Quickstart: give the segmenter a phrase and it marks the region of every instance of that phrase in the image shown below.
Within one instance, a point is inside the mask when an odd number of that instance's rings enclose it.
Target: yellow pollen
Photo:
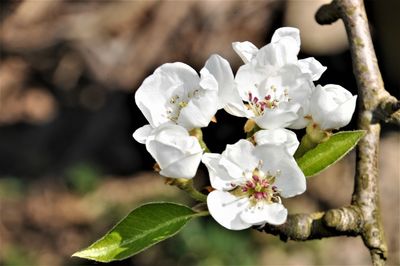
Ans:
[[[187,102],[181,101],[183,102],[179,102],[178,106],[179,104],[179,107],[183,108],[187,106],[189,104]]]

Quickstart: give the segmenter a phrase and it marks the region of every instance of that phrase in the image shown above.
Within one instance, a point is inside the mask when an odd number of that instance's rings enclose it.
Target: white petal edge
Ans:
[[[190,179],[194,177],[196,173],[201,160],[202,154],[202,152],[199,152],[192,155],[183,158],[169,165],[165,168],[160,171],[160,175],[173,178],[181,178]]]
[[[298,64],[300,68],[303,73],[310,74],[313,81],[314,81],[318,80],[325,71],[326,71],[327,67],[323,66],[320,62],[313,57],[311,57],[307,58],[298,60]]]
[[[292,27],[281,27],[275,31],[271,39],[271,42],[278,42],[282,40],[284,38],[289,37],[293,38],[296,42],[296,44],[300,47],[301,44],[300,33],[299,29]]]
[[[345,126],[350,122],[354,112],[356,104],[357,96],[352,96],[349,100],[345,102],[336,109],[329,117],[333,118],[329,120],[326,120],[320,125],[321,129],[325,130],[338,129]]]
[[[221,158],[221,154],[211,153],[205,153],[202,158],[203,165],[204,164],[205,164],[207,168],[209,173],[210,181],[212,187],[218,190],[222,190],[227,191],[233,189],[232,184],[231,186],[232,182],[238,180],[232,177],[231,177],[224,167],[222,167],[219,163]]]
[[[261,130],[255,133],[254,136],[254,140],[256,141],[257,145],[270,144],[280,145],[284,145],[290,154],[293,155],[297,149],[299,145],[299,142],[295,133],[289,130],[280,128],[276,128],[278,129],[265,130]]]
[[[243,41],[245,42],[234,42],[233,41],[232,46],[234,50],[240,57],[243,61],[244,63],[248,63],[254,58],[257,53],[259,49],[252,43],[248,41]]]
[[[349,123],[355,110],[357,96],[353,96],[348,90],[339,85],[333,84],[328,84],[324,86],[318,85],[313,92],[311,96],[311,101],[310,112],[315,123],[319,124],[322,129],[337,129],[346,125]]]
[[[145,145],[147,137],[150,135],[153,129],[154,128],[150,125],[145,125],[141,127],[135,130],[135,131],[133,134],[133,138],[138,142]]]
[[[243,210],[249,206],[248,198],[243,198],[241,199],[231,194],[232,193],[216,190],[210,193],[207,198],[207,203],[208,209],[211,215],[219,224],[228,229],[233,230],[241,230],[249,228],[253,225],[252,224],[246,223],[241,220],[240,214]]]
[[[217,82],[218,86],[218,109],[224,108],[227,112],[235,116],[245,116],[245,107],[239,94],[236,84],[234,80],[234,76],[232,70],[228,61],[222,57],[214,53],[207,61],[202,71],[207,70],[209,74],[213,76]]]
[[[246,209],[242,212],[240,216],[243,222],[248,223],[254,225],[259,225],[267,223],[273,225],[280,225],[286,222],[288,212],[286,208],[282,204],[278,203],[265,204],[259,203],[259,204]]]

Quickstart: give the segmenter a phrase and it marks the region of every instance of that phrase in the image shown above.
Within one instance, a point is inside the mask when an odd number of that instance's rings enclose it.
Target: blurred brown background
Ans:
[[[212,52],[227,57],[235,71],[241,63],[231,48],[231,42],[248,40],[260,47],[268,42],[274,30],[281,26],[295,26],[301,29],[302,47],[300,58],[314,56],[329,68],[318,84],[337,83],[356,93],[344,29],[341,21],[329,26],[320,26],[314,22],[314,13],[324,0],[277,1],[131,1],[1,0],[0,13],[0,209],[0,265],[91,265],[91,262],[69,257],[72,253],[84,247],[101,236],[117,221],[142,202],[153,200],[190,201],[176,189],[164,185],[162,178],[151,172],[153,161],[143,146],[135,142],[131,136],[134,130],[147,122],[134,104],[134,91],[156,67],[165,62],[182,61],[199,70]],[[290,242],[286,245],[274,237],[253,231],[235,232],[224,230],[209,219],[191,222],[181,234],[134,257],[111,265],[370,265],[369,256],[360,239],[343,237],[303,243]],[[400,265],[399,223],[400,183],[400,135],[398,129],[384,125],[381,152],[381,203],[389,250],[389,265]],[[400,78],[398,65],[400,61],[399,0],[367,1],[366,5],[379,62],[387,89],[399,98]],[[354,152],[319,177],[309,178],[307,194],[287,201],[290,212],[305,212],[338,207],[349,203],[353,184]],[[213,151],[221,152],[226,145],[242,137],[243,119],[228,116],[221,111],[216,115],[219,122],[204,130],[206,140]],[[197,179],[198,184],[206,184],[206,169],[200,168]],[[354,120],[346,129],[355,128]]]

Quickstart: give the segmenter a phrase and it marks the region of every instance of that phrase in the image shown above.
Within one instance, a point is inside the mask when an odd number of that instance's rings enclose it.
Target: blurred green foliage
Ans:
[[[84,194],[91,191],[95,189],[99,183],[101,174],[100,170],[95,166],[88,163],[80,163],[82,164],[77,164],[69,168],[66,172],[66,177],[67,183],[72,190],[77,192],[81,194]]]
[[[4,266],[20,266],[35,265],[35,260],[29,252],[21,247],[13,246],[4,246],[6,247],[1,247],[5,249],[4,251],[3,251],[5,255],[3,259]]]
[[[24,192],[25,188],[23,181],[23,180],[13,177],[9,176],[11,177],[4,177],[0,178],[0,199],[11,198],[16,198],[18,199],[22,197]]]

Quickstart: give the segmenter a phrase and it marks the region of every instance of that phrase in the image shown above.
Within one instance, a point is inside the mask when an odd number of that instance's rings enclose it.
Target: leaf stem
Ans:
[[[304,155],[305,153],[314,148],[319,144],[328,140],[330,137],[332,133],[328,130],[324,130],[319,127],[319,125],[313,122],[310,122],[306,129],[306,135],[304,135],[302,139],[299,147],[296,152],[294,156],[297,159]]]
[[[191,179],[175,178],[177,179],[172,178],[168,178],[166,181],[167,184],[173,185],[188,193],[190,197],[191,197],[197,201],[202,202],[206,202],[207,198],[207,196],[196,189],[193,185],[193,180]]]
[[[200,212],[199,212],[192,216],[197,217],[209,216],[210,215],[209,211],[202,211]]]
[[[299,146],[294,155],[295,159],[297,159],[301,157],[308,151],[316,147],[318,143],[313,142],[308,134],[307,134],[302,137],[302,138]]]

